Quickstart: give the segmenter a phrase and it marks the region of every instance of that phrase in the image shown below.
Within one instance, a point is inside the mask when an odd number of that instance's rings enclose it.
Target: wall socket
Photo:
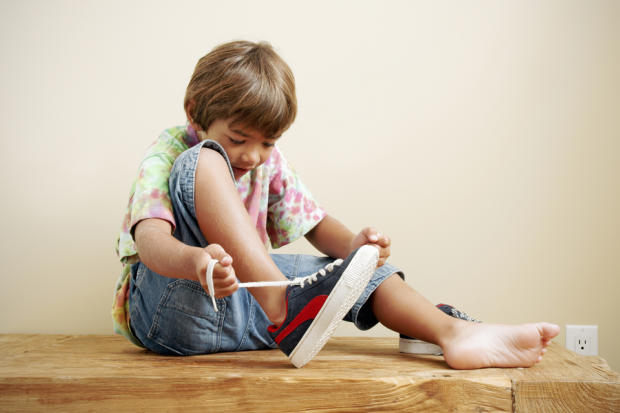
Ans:
[[[566,325],[566,348],[575,352],[578,354],[589,356],[590,355],[598,355],[598,326],[586,325]]]

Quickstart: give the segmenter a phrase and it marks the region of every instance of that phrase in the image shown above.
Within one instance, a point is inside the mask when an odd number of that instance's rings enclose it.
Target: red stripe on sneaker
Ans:
[[[322,295],[314,298],[307,304],[284,330],[280,332],[278,336],[275,339],[276,343],[279,345],[281,341],[285,338],[298,327],[304,322],[310,319],[314,319],[318,313],[321,309],[325,302],[328,297],[327,295]]]

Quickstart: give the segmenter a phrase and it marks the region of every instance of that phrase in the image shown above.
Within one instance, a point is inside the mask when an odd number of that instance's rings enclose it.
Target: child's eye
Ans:
[[[240,145],[244,143],[244,141],[236,140],[230,137],[229,136],[230,141],[234,144],[236,145]]]
[[[263,142],[263,146],[268,147],[273,147],[274,145],[274,143]]]

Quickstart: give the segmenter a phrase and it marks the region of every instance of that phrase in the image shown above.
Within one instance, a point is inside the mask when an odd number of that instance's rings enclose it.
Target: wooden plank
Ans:
[[[2,334],[0,337],[0,360],[8,357],[12,357],[18,354],[26,353],[30,351],[35,350],[64,341],[73,337],[68,335],[50,335]]]
[[[279,350],[219,354],[189,357],[173,357],[161,356],[133,346],[119,336],[75,336],[60,342],[0,359],[0,411],[134,411],[159,410],[276,412],[301,410],[331,412],[343,411],[506,412],[512,411],[512,383],[502,369],[489,369],[470,371],[457,371],[449,368],[442,357],[405,355],[398,352],[398,340],[382,338],[333,338],[311,363],[300,369],[295,369]]]
[[[595,356],[582,356],[552,343],[543,361],[528,369],[505,369],[506,374],[513,382],[515,397],[515,411],[521,413],[582,412],[620,412],[620,377],[617,373],[612,371],[604,360]]]
[[[0,411],[84,411],[203,410],[268,412],[305,410],[322,411],[411,411],[439,412],[468,411],[567,412],[620,412],[620,379],[601,358],[579,356],[556,345],[551,346],[543,362],[529,369],[488,369],[458,372],[449,368],[442,357],[398,354],[396,339],[377,338],[333,338],[314,360],[302,369],[295,369],[279,350],[186,357],[165,357],[133,346],[119,336],[58,336],[2,335],[0,339]]]

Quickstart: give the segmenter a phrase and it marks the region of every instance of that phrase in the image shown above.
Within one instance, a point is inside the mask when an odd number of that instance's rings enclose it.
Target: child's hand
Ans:
[[[199,255],[196,261],[196,268],[199,280],[205,291],[208,293],[208,288],[206,278],[207,267],[212,258],[220,261],[215,266],[213,272],[213,280],[214,294],[215,298],[222,298],[230,295],[239,289],[238,284],[232,264],[232,257],[229,256],[219,244],[210,244],[204,249],[204,253]]]
[[[351,251],[352,251],[364,245],[371,245],[375,247],[379,250],[380,256],[378,264],[378,268],[384,265],[387,259],[390,255],[390,250],[391,240],[387,235],[379,234],[375,227],[366,227],[353,239],[351,246]]]

